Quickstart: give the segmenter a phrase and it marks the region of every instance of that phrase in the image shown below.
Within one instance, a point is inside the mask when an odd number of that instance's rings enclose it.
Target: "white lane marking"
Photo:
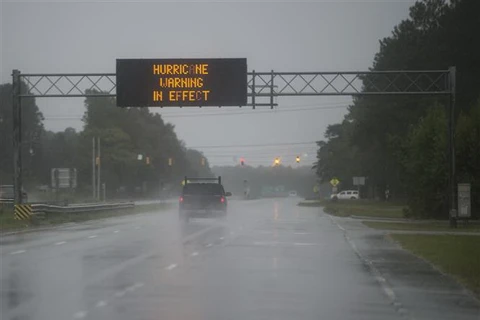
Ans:
[[[219,240],[224,240],[224,237],[220,237]]]
[[[211,247],[212,245],[213,244],[210,243],[206,244],[206,247]]]
[[[308,235],[312,233],[302,232],[296,232],[293,234],[298,235]]]
[[[271,231],[260,231],[260,234],[273,234],[273,232]]]
[[[11,252],[10,255],[14,255],[21,254],[26,252],[26,250],[19,250],[17,251]]]
[[[314,246],[319,244],[313,243],[294,243],[294,245],[299,246]]]
[[[172,270],[176,268],[177,266],[177,264],[172,264],[170,265],[164,269],[168,270]]]
[[[136,290],[136,286],[134,285],[131,286],[126,288],[125,291],[127,292],[131,292]]]
[[[190,255],[193,256],[197,256],[200,254],[198,252],[194,252]]]
[[[138,282],[140,283],[135,283],[134,286],[136,289],[139,288],[143,287],[144,285],[144,283]]]
[[[115,230],[114,233],[119,233],[119,230]]]
[[[85,311],[82,311],[78,312],[73,315],[74,319],[82,319],[86,317],[87,313]]]
[[[404,308],[400,308],[401,304],[398,300],[395,293],[392,288],[388,283],[385,277],[381,273],[375,266],[372,261],[363,256],[357,247],[355,243],[348,235],[345,229],[338,224],[332,216],[329,217],[333,224],[335,224],[344,234],[345,239],[359,259],[369,267],[370,271],[376,280],[379,284],[381,288],[384,293],[397,308],[398,312],[402,314],[409,314],[408,310]]]
[[[275,246],[279,244],[278,242],[254,242],[254,245],[260,245],[258,246],[262,245],[264,246],[266,245],[270,245]]]
[[[97,235],[91,235],[93,236],[89,236],[88,239],[92,239],[97,237]]]
[[[126,291],[118,291],[116,292],[115,292],[114,296],[117,298],[123,297],[126,293]]]
[[[96,304],[96,307],[103,307],[107,305],[107,302],[102,300],[100,301]]]
[[[66,241],[59,241],[61,242],[56,242],[55,245],[62,245],[66,243]]]

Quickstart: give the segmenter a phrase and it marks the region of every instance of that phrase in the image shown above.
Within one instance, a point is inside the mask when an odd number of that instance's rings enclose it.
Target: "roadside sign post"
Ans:
[[[463,219],[467,219],[471,217],[471,185],[469,184],[458,184],[458,207],[457,214],[458,218]]]
[[[360,186],[364,186],[365,184],[365,177],[353,177],[353,185],[357,186],[357,190],[358,190],[360,196]]]
[[[330,180],[330,184],[332,185],[332,194],[336,194],[338,192],[338,188],[337,187],[340,183],[340,181],[335,177]]]
[[[73,195],[73,190],[75,190],[77,186],[77,172],[76,168],[51,168],[51,185],[53,190],[55,190],[55,199],[58,203],[59,191],[62,189],[66,189],[70,190]]]

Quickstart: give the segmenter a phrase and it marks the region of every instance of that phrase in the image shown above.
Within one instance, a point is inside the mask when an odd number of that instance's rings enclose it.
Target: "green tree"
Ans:
[[[203,167],[200,159],[204,157],[199,152],[187,149],[177,136],[173,125],[164,122],[160,115],[150,112],[148,108],[120,108],[116,106],[115,99],[103,97],[87,97],[85,101],[84,130],[82,134],[83,166],[81,166],[84,184],[87,185],[91,175],[91,159],[92,137],[100,137],[102,148],[102,178],[107,184],[107,189],[111,194],[120,187],[125,187],[131,191],[137,188],[147,186],[148,191],[157,190],[163,184],[171,182],[180,182],[185,175],[210,175],[208,160]],[[168,160],[173,158],[173,165],[169,166]],[[143,160],[137,160],[137,155],[142,155]]]
[[[456,155],[457,181],[461,183],[470,183],[472,190],[472,212],[475,217],[480,217],[480,100],[473,109],[471,109],[468,114],[462,113],[458,119],[456,131]]]
[[[387,70],[419,70],[428,69],[445,70],[451,66],[457,66],[457,114],[468,114],[470,109],[480,96],[480,92],[477,79],[480,71],[480,31],[480,5],[480,1],[462,0],[447,1],[441,0],[423,0],[415,3],[410,9],[410,17],[397,25],[390,36],[380,40],[380,51],[375,55],[372,70],[376,71]],[[388,184],[394,196],[408,194],[410,186],[404,182],[409,179],[405,170],[405,141],[412,138],[412,133],[419,125],[420,119],[425,119],[431,106],[442,109],[446,106],[448,100],[444,98],[426,97],[379,97],[366,96],[356,98],[341,126],[346,128],[342,131],[348,132],[346,145],[356,148],[354,163],[359,167],[357,171],[365,173],[369,178],[369,183],[382,191]],[[321,161],[317,171],[320,176],[331,174],[337,164],[342,162],[352,151],[346,149],[343,154],[334,153],[329,161]],[[337,143],[329,140],[320,146],[319,152],[325,158],[322,148],[332,148]],[[373,75],[363,79],[365,88],[369,88]],[[434,216],[438,210],[432,207],[421,210],[431,210],[429,215]],[[468,177],[477,176],[468,165],[463,167],[469,168]],[[442,139],[446,136],[447,126],[437,133],[442,135]],[[457,153],[457,157],[464,159],[466,155]],[[460,152],[465,153],[466,149],[459,148]],[[419,82],[428,81],[424,77]],[[435,168],[426,168],[431,170],[435,172]],[[383,85],[389,85],[387,80]],[[460,118],[457,125],[461,125]]]
[[[41,172],[41,138],[44,130],[43,125],[43,116],[35,102],[35,98],[22,98],[22,148],[24,175],[25,180],[32,184],[39,179]],[[13,183],[13,120],[12,97],[12,84],[4,84],[0,86],[0,183],[5,184],[9,184]],[[27,84],[21,83],[21,92],[24,93],[28,92]]]
[[[446,218],[448,211],[448,200],[446,190],[448,190],[448,164],[446,155],[447,143],[445,129],[447,126],[447,121],[444,109],[438,106],[434,106],[428,110],[427,114],[410,132],[403,147],[403,161],[405,176],[405,183],[408,194],[409,207],[415,215],[425,218]]]

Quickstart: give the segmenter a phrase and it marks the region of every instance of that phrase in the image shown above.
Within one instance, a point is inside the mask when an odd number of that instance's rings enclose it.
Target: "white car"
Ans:
[[[350,199],[354,200],[359,199],[359,192],[356,190],[344,190],[337,194],[332,194],[331,197],[332,200],[343,200]]]

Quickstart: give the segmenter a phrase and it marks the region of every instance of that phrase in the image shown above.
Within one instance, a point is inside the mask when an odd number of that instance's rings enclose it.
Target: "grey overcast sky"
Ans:
[[[115,72],[115,58],[215,58],[246,57],[249,71],[312,71],[367,70],[372,64],[374,55],[379,49],[379,39],[390,35],[393,27],[408,16],[408,9],[415,1],[294,1],[290,2],[210,1],[170,2],[146,1],[30,1],[3,0],[0,6],[1,16],[1,59],[0,70],[2,83],[11,82],[11,69],[18,69],[23,73],[84,73]],[[174,124],[178,135],[189,147],[200,147],[213,165],[231,165],[242,156],[251,165],[270,165],[276,155],[282,158],[283,164],[293,164],[296,154],[302,155],[304,165],[315,162],[315,146],[312,142],[322,139],[327,125],[341,121],[351,100],[349,97],[329,97],[299,98],[279,99],[277,110],[238,108],[168,109],[150,109],[162,114],[165,120]],[[67,127],[82,128],[81,118],[84,108],[82,99],[51,99],[36,99],[46,119],[45,126],[48,130],[61,131]],[[256,144],[269,145],[261,147],[237,147]],[[208,148],[204,146],[237,146],[226,148]],[[292,113],[295,106],[300,110]],[[285,143],[306,143],[292,145]]]

